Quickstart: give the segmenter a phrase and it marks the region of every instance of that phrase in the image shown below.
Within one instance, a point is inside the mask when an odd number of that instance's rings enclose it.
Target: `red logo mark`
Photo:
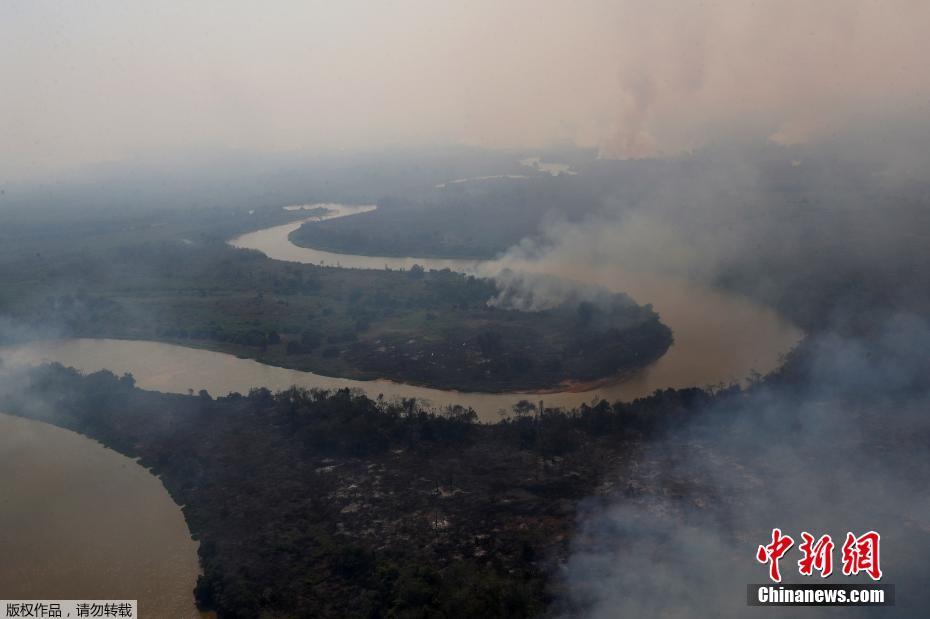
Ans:
[[[772,542],[766,546],[759,545],[756,557],[761,564],[769,563],[770,578],[775,582],[781,582],[781,577],[778,562],[783,555],[789,550],[795,541],[789,536],[783,536],[780,529],[776,528],[772,530]]]
[[[847,533],[847,537],[842,549],[843,564],[842,571],[844,575],[855,575],[862,571],[866,572],[873,580],[880,580],[882,576],[880,565],[880,534],[874,531],[870,531],[857,538],[852,532]]]
[[[814,569],[818,570],[823,578],[829,577],[833,570],[833,554],[834,544],[830,535],[824,535],[814,542],[814,537],[806,531],[801,534],[803,541],[799,546],[804,556],[798,562],[800,574],[809,576],[813,574]]]

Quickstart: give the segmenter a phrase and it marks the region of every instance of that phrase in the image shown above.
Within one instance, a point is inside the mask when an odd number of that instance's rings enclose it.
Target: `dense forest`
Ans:
[[[578,503],[609,475],[624,469],[643,440],[676,418],[689,415],[716,397],[699,390],[671,391],[631,404],[599,404],[571,414],[523,403],[515,417],[490,426],[477,424],[473,412],[458,408],[437,412],[420,410],[413,402],[390,405],[345,391],[332,392],[293,390],[273,394],[263,389],[213,399],[208,393],[184,397],[137,390],[131,377],[101,372],[85,376],[55,364],[30,371],[15,391],[6,386],[0,393],[1,410],[54,423],[87,435],[140,462],[161,477],[199,542],[203,573],[195,593],[200,608],[218,610],[221,617],[255,617],[265,612],[294,616],[372,616],[525,617],[538,615],[552,599],[547,583],[560,556],[564,556]]]
[[[806,337],[778,371],[743,388],[665,390],[632,402],[594,402],[568,412],[524,400],[499,424],[480,425],[468,409],[424,410],[415,402],[390,403],[347,392],[253,390],[247,394],[169,395],[138,390],[132,377],[101,372],[86,376],[54,364],[0,379],[0,410],[73,429],[139,461],[161,477],[198,541],[204,573],[194,592],[199,605],[224,617],[285,616],[438,617],[590,616],[596,606],[648,617],[655,603],[682,615],[699,603],[713,609],[745,589],[755,545],[776,524],[812,527],[823,514],[881,531],[902,610],[920,609],[930,540],[924,496],[930,468],[930,373],[926,185],[895,183],[851,165],[794,164],[764,160],[744,186],[727,181],[727,194],[702,190],[710,164],[698,159],[669,162],[572,161],[588,180],[583,201],[571,176],[492,180],[424,188],[419,182],[442,177],[414,164],[377,203],[411,225],[375,231],[366,215],[338,223],[352,252],[422,235],[415,255],[459,246],[462,256],[496,252],[475,242],[498,204],[503,212],[499,244],[519,233],[502,221],[528,207],[535,183],[557,183],[580,214],[648,212],[681,225],[697,249],[713,249],[715,268],[692,275],[770,303],[806,330]],[[234,234],[295,219],[278,205],[128,211],[111,206],[53,223],[20,210],[0,230],[0,332],[8,340],[65,335],[141,337],[224,350],[278,364],[352,376],[396,376],[409,382],[503,390],[637,368],[667,348],[671,336],[648,305],[638,306],[622,295],[600,295],[597,305],[575,301],[540,312],[521,312],[488,306],[497,284],[448,272],[355,271],[281,263],[224,244]],[[447,236],[429,236],[448,215],[432,207],[455,208],[456,194],[473,196],[460,204],[471,211]],[[553,211],[543,204],[528,221],[545,229]],[[687,597],[666,596],[668,583],[688,584]]]
[[[449,185],[429,191],[386,194],[379,203],[379,210],[363,216],[306,224],[290,236],[295,243],[336,252],[376,255],[493,258],[520,244],[530,243],[529,258],[542,256],[578,223],[588,235],[600,228],[616,232],[618,245],[641,241],[623,236],[628,223],[646,222],[671,234],[651,245],[664,249],[651,253],[649,244],[636,247],[642,254],[608,253],[617,262],[668,271],[748,295],[776,308],[803,328],[820,330],[842,324],[845,330],[860,331],[869,325],[850,323],[855,319],[873,323],[883,313],[908,310],[930,315],[930,246],[924,232],[930,225],[927,180],[892,176],[875,163],[844,159],[828,148],[798,146],[789,148],[771,146],[742,150],[738,161],[726,149],[704,151],[681,159],[612,161],[595,159],[584,151],[561,151],[551,156],[571,163],[580,174],[513,179],[494,179]],[[682,261],[678,256],[683,244],[690,252],[705,258]]]
[[[377,256],[483,259],[491,258],[538,230],[547,219],[565,211],[564,204],[571,203],[576,207],[568,211],[574,220],[595,212],[598,202],[589,185],[569,176],[552,177],[545,175],[514,179],[489,179],[450,185],[435,189],[435,194],[417,201],[392,199],[380,204],[379,210],[362,217],[305,224],[289,236],[295,244],[329,251]]]
[[[462,390],[497,391],[552,389],[568,381],[590,381],[616,376],[642,367],[661,356],[672,342],[672,334],[650,307],[637,305],[623,295],[615,295],[598,304],[576,301],[533,313],[488,304],[498,293],[496,282],[446,271],[438,272],[415,267],[407,271],[361,271],[273,261],[256,252],[231,248],[225,241],[240,230],[287,221],[302,214],[270,208],[219,218],[215,210],[157,212],[107,216],[109,223],[77,236],[71,233],[93,224],[47,223],[37,227],[22,223],[5,230],[0,265],[0,313],[17,328],[0,331],[0,337],[106,337],[158,340],[218,350],[280,366],[357,379],[385,378],[409,383]]]
[[[131,377],[102,372],[84,376],[58,365],[47,365],[0,382],[0,409],[75,430],[135,459],[161,477],[199,542],[203,573],[195,592],[198,604],[225,617],[286,616],[434,617],[525,617],[554,612],[584,616],[586,601],[565,596],[566,560],[590,543],[600,552],[601,537],[577,539],[577,520],[611,505],[675,516],[682,523],[721,519],[736,539],[760,535],[767,521],[735,521],[732,516],[758,502],[760,484],[776,491],[790,470],[778,469],[788,449],[791,465],[813,473],[825,459],[842,458],[851,474],[880,467],[898,471],[898,484],[921,484],[930,467],[925,448],[930,428],[921,415],[921,402],[930,401],[930,365],[920,351],[875,332],[843,350],[869,364],[899,368],[886,376],[836,357],[835,338],[808,339],[778,372],[748,388],[666,390],[629,403],[594,402],[571,412],[520,402],[511,416],[493,425],[478,424],[468,409],[422,410],[412,401],[391,404],[352,393],[292,389],[275,394],[264,389],[214,398],[208,392],[187,396],[140,391]],[[845,420],[828,441],[805,439],[825,409]],[[917,522],[904,525],[911,550],[930,549],[930,541]],[[890,428],[884,410],[895,408],[901,424]],[[897,571],[898,584],[920,577]]]
[[[531,1],[0,2],[0,405],[0,598],[0,617],[31,615],[109,615],[131,606],[146,619],[874,619],[930,617],[930,0]]]
[[[577,222],[589,217],[609,214],[619,202],[629,209],[641,204],[649,194],[649,183],[661,175],[675,174],[693,167],[690,163],[628,162],[623,165],[595,160],[585,151],[555,153],[557,159],[570,161],[582,171],[579,175],[539,173],[525,166],[516,178],[486,178],[436,186],[432,191],[389,195],[379,201],[379,210],[365,216],[306,224],[291,234],[291,240],[298,245],[337,252],[378,256],[490,259],[526,238],[539,236],[546,225],[555,222]]]

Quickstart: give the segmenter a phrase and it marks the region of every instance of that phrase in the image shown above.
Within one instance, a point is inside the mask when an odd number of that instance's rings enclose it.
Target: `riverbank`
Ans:
[[[249,392],[251,388],[265,387],[273,391],[286,390],[293,386],[309,389],[349,389],[389,403],[415,400],[419,406],[439,412],[456,406],[473,409],[481,422],[495,423],[523,402],[537,404],[543,399],[547,407],[572,409],[593,401],[632,401],[668,387],[665,376],[643,373],[624,381],[584,392],[568,391],[545,394],[526,392],[495,394],[431,389],[383,380],[357,381],[329,377],[267,365],[258,362],[208,350],[148,341],[101,339],[68,339],[39,341],[0,347],[0,359],[8,368],[24,368],[48,362],[57,362],[89,374],[106,369],[118,374],[131,373],[141,388],[168,393],[183,394],[205,390],[213,396]]]
[[[627,295],[653,308],[674,334],[675,343],[659,358],[642,371],[621,373],[624,383],[611,383],[609,378],[588,383],[594,393],[613,398],[635,397],[668,387],[715,386],[747,382],[752,376],[768,374],[780,366],[785,355],[802,340],[804,333],[774,310],[738,293],[658,272],[627,271],[615,264],[575,265],[569,261],[556,263],[527,260],[462,260],[443,258],[372,256],[337,253],[294,245],[289,237],[306,222],[297,221],[239,235],[228,242],[234,247],[258,251],[272,259],[290,263],[336,265],[347,269],[409,270],[416,265],[427,270],[444,270],[492,278],[506,268],[525,273],[553,276]],[[327,205],[334,213],[327,219],[357,222],[378,212],[372,207]]]
[[[191,593],[200,573],[197,548],[181,512],[162,483],[134,460],[86,437],[42,421],[0,414],[0,545],[5,557],[0,563],[0,590],[9,599],[136,599],[143,616],[199,619]],[[0,393],[10,393],[0,375]]]
[[[351,270],[281,262],[195,234],[168,241],[170,230],[157,226],[139,232],[143,239],[131,246],[120,244],[119,235],[75,248],[54,247],[24,255],[17,264],[0,265],[0,289],[17,290],[17,295],[0,296],[0,312],[8,322],[0,342],[55,337],[106,338],[162,341],[226,352],[280,367],[357,380],[385,379],[446,390],[499,393],[553,389],[566,381],[588,381],[642,368],[663,355],[673,338],[655,312],[620,295],[604,295],[602,303],[584,305],[577,298],[538,312],[489,304],[500,292],[495,281],[449,271]],[[322,216],[345,215],[333,204]],[[355,214],[374,207],[357,207],[346,211]]]
[[[713,397],[697,390],[670,394],[629,405],[603,403],[573,416],[554,411],[481,426],[464,410],[438,416],[341,392],[317,393],[291,389],[277,396],[260,388],[243,397],[180,396],[138,390],[131,380],[103,372],[84,377],[60,366],[44,366],[21,375],[14,391],[0,391],[0,405],[12,412],[54,423],[100,441],[160,475],[198,540],[204,573],[195,590],[200,608],[231,617],[258,616],[265,611],[297,616],[346,616],[449,612],[469,616],[536,616],[552,601],[548,582],[566,554],[579,503],[605,480],[626,470],[643,437],[708,403]]]

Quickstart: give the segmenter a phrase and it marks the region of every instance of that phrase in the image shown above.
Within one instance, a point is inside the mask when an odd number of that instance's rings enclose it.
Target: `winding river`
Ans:
[[[741,296],[665,275],[631,272],[606,264],[598,268],[580,264],[506,260],[480,261],[362,256],[342,254],[300,247],[290,242],[289,235],[303,224],[303,220],[246,234],[229,241],[233,246],[257,250],[276,260],[372,269],[408,269],[415,264],[431,269],[445,269],[482,276],[493,276],[504,268],[557,275],[627,293],[639,303],[651,303],[664,323],[673,330],[675,343],[658,361],[626,380],[590,391],[553,393],[542,395],[520,393],[498,394],[452,392],[398,385],[384,381],[361,382],[331,379],[306,373],[283,370],[275,384],[291,381],[304,386],[357,387],[372,395],[418,397],[437,405],[458,404],[474,408],[482,420],[492,421],[498,418],[498,412],[521,399],[544,400],[545,405],[571,407],[595,399],[626,400],[653,393],[656,389],[714,385],[744,381],[754,371],[765,374],[779,367],[783,355],[800,340],[803,332],[770,309]],[[374,206],[349,206],[328,204],[329,214],[316,220],[355,215],[374,210]]]
[[[704,386],[743,380],[753,371],[765,373],[778,367],[782,356],[803,336],[799,330],[770,309],[739,296],[665,276],[631,273],[606,265],[597,270],[577,265],[375,257],[340,254],[298,247],[287,238],[307,219],[238,236],[230,245],[257,250],[277,260],[355,268],[404,269],[414,265],[488,276],[505,267],[561,275],[627,293],[640,303],[651,303],[674,333],[675,343],[660,360],[627,380],[590,391],[537,394],[497,394],[445,391],[381,381],[353,381],[271,366],[226,354],[154,342],[99,339],[70,339],[0,347],[0,360],[10,368],[53,360],[89,372],[105,368],[117,373],[132,372],[141,388],[170,392],[206,389],[215,395],[262,386],[277,390],[294,386],[359,389],[373,397],[415,397],[435,407],[456,404],[473,407],[483,421],[494,421],[520,399],[543,400],[546,406],[571,407],[597,399],[631,399],[667,387]],[[0,547],[23,558],[0,566],[0,593],[7,597],[108,598],[138,598],[146,616],[195,616],[191,592],[198,572],[196,550],[180,514],[161,483],[138,464],[76,434],[41,423],[0,415]],[[360,215],[376,207],[323,204],[330,212],[313,220]]]
[[[221,353],[155,342],[102,339],[76,339],[40,342],[1,348],[0,353],[7,363],[17,366],[55,360],[87,372],[106,368],[118,373],[131,372],[141,388],[178,393],[204,389],[217,396],[233,391],[245,393],[252,387],[285,388],[291,386],[359,389],[370,396],[390,398],[414,397],[436,408],[456,404],[473,407],[482,421],[495,421],[518,400],[542,401],[548,406],[572,407],[597,399],[628,400],[670,387],[706,386],[745,380],[753,370],[764,374],[779,366],[782,355],[798,342],[802,333],[772,310],[739,296],[663,276],[626,273],[612,266],[593,271],[569,264],[550,264],[379,257],[340,254],[299,247],[289,241],[288,236],[307,219],[238,236],[230,242],[233,246],[258,250],[277,260],[332,265],[347,268],[404,269],[418,263],[427,268],[451,270],[479,275],[491,275],[506,267],[566,276],[630,294],[637,302],[651,302],[665,324],[672,328],[676,340],[668,352],[655,363],[623,381],[592,390],[551,393],[508,393],[500,394],[448,391],[402,384],[384,380],[358,381],[271,366]],[[351,206],[324,204],[330,212],[316,220],[356,215],[373,210],[375,206]]]

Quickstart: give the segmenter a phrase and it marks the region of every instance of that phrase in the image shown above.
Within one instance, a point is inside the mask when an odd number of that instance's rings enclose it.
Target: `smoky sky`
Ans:
[[[922,65],[930,50],[924,30],[930,19],[930,4],[918,1],[729,2],[649,1],[440,2],[423,0],[384,2],[100,2],[65,3],[29,0],[8,0],[0,6],[0,178],[18,180],[93,163],[225,149],[314,152],[457,141],[489,147],[531,147],[562,142],[598,148],[604,157],[628,158],[680,153],[732,135],[791,144],[892,118],[920,119],[928,111],[930,76]]]

